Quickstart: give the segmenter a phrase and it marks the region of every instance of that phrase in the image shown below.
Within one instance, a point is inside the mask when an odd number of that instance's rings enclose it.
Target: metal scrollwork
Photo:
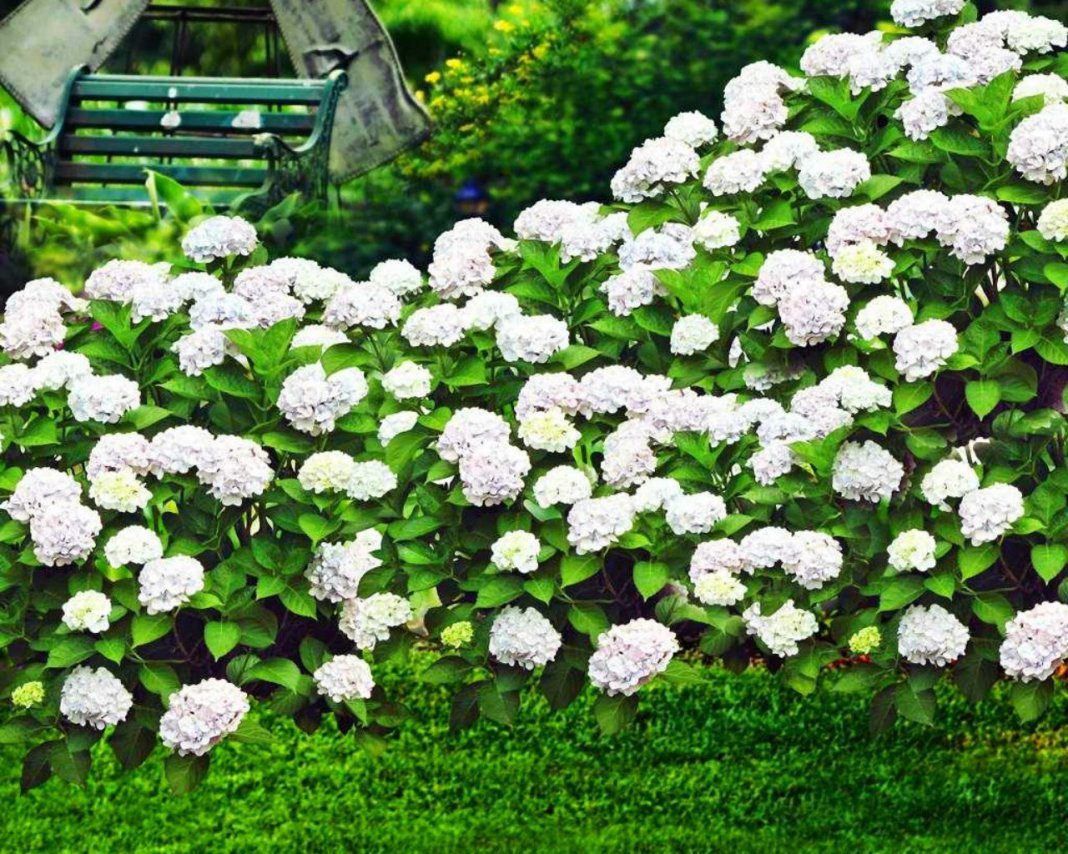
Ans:
[[[55,163],[55,151],[52,146],[35,143],[18,133],[11,131],[2,142],[8,166],[9,178],[14,190],[23,198],[32,199],[41,198],[50,185]]]

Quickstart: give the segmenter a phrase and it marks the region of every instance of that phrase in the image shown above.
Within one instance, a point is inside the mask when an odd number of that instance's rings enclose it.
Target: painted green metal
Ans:
[[[145,183],[148,169],[174,178],[216,206],[270,206],[295,191],[308,198],[326,199],[328,187],[330,142],[339,96],[348,79],[341,70],[319,80],[286,80],[144,77],[124,75],[92,75],[83,67],[73,70],[67,81],[55,126],[37,143],[15,133],[2,143],[22,202],[73,201],[79,203],[125,204],[148,203]],[[210,109],[214,105],[255,105],[256,109]],[[127,108],[86,106],[101,103],[127,103]],[[144,102],[154,109],[131,108],[130,102]]]

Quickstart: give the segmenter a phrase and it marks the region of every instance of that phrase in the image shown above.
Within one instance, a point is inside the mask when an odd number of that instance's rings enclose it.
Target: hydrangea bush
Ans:
[[[267,259],[253,229],[239,218],[209,217],[185,234],[179,266],[113,260],[91,274],[77,297],[49,279],[33,281],[7,301],[0,339],[7,361],[0,369],[3,696],[10,702],[2,739],[27,744],[23,783],[85,778],[94,742],[106,737],[125,767],[137,766],[162,742],[168,778],[178,791],[196,784],[219,740],[269,738],[247,713],[265,704],[312,731],[329,711],[371,751],[407,713],[374,683],[374,663],[423,643],[442,652],[421,678],[455,687],[451,724],[513,720],[521,691],[534,684],[557,709],[592,684],[598,723],[612,733],[634,716],[640,689],[653,680],[700,680],[690,661],[704,655],[739,670],[760,659],[802,694],[820,687],[871,694],[873,726],[933,719],[940,679],[978,701],[1001,678],[1024,721],[1043,713],[1068,654],[1068,474],[1064,463],[1068,258],[1068,66],[1064,25],[1012,11],[983,16],[956,0],[895,0],[896,32],[828,35],[805,52],[801,76],[762,62],[745,67],[726,89],[719,121],[686,111],[637,149],[612,180],[610,205],[540,201],[518,216],[512,239],[481,220],[465,220],[437,239],[427,275],[400,259],[380,264],[362,281],[304,259]]]

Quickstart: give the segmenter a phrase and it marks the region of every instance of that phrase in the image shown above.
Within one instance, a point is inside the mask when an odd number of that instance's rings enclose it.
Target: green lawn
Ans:
[[[1050,713],[1037,727],[1019,725],[1007,703],[992,701],[975,710],[947,695],[936,728],[900,723],[889,735],[870,739],[864,702],[837,694],[801,699],[759,671],[738,677],[711,670],[710,684],[682,689],[668,686],[646,690],[637,724],[616,738],[602,738],[583,701],[557,716],[532,697],[513,730],[483,723],[455,738],[446,731],[447,704],[444,689],[391,679],[423,722],[409,723],[384,755],[375,760],[333,729],[308,738],[285,721],[269,722],[279,741],[270,746],[228,744],[216,750],[210,777],[192,797],[174,798],[163,783],[159,753],[134,775],[122,780],[106,752],[83,791],[54,781],[20,799],[15,756],[6,752],[2,784],[5,802],[0,851],[461,851],[873,851],[1064,851],[1068,810],[1068,700],[1062,690]]]

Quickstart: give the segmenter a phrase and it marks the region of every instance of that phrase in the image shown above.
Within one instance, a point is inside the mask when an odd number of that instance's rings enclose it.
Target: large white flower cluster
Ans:
[[[94,668],[80,665],[69,672],[63,683],[60,695],[60,711],[66,719],[79,726],[86,726],[101,730],[125,720],[133,704],[133,697],[120,680],[104,667]]]
[[[392,593],[376,593],[366,598],[353,598],[345,600],[342,604],[339,619],[339,628],[360,650],[372,650],[378,642],[388,640],[390,629],[404,624],[413,618],[413,611],[407,599]]]
[[[369,665],[358,655],[338,655],[323,664],[314,671],[313,676],[319,693],[338,703],[354,700],[370,698],[375,685]]]
[[[546,664],[554,659],[562,643],[562,637],[549,620],[533,608],[505,607],[495,618],[489,635],[489,653],[503,664],[520,667],[529,670]]]
[[[757,637],[775,656],[786,657],[796,655],[799,650],[798,644],[818,632],[818,624],[815,615],[808,611],[798,608],[792,600],[788,600],[771,614],[764,614],[761,603],[755,602],[741,614],[748,633]]]
[[[315,598],[336,603],[356,598],[359,584],[365,574],[381,565],[381,560],[373,554],[382,547],[382,534],[372,528],[359,533],[355,539],[341,543],[321,543],[305,573],[310,585],[310,593]]]
[[[942,667],[962,656],[970,639],[967,626],[941,605],[933,604],[927,607],[915,605],[909,608],[901,619],[898,629],[898,650],[906,660],[916,664],[929,664]]]
[[[1019,613],[1005,625],[1005,639],[1000,648],[1000,662],[1003,669],[1011,677],[1025,681],[1048,679],[1068,656],[1068,604],[1050,601],[1039,603],[1029,610]]]
[[[597,646],[589,661],[589,677],[593,686],[609,695],[631,695],[653,678],[666,670],[679,646],[676,636],[669,628],[653,620],[641,618],[613,627],[598,637]]]
[[[187,685],[170,696],[168,708],[160,720],[159,733],[163,745],[181,755],[202,756],[226,736],[235,732],[250,709],[249,697],[239,688],[226,680],[211,678],[195,684]]]

